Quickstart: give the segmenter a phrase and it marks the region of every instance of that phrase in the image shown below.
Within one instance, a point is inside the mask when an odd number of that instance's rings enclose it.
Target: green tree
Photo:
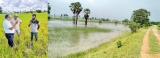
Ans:
[[[106,21],[110,21],[108,17],[106,20]]]
[[[48,2],[48,14],[50,14],[51,8],[51,7]],[[48,16],[48,21],[50,18],[50,16]]]
[[[131,29],[132,34],[133,33],[137,32],[137,31],[140,27],[140,23],[138,23],[131,21],[133,22],[129,22],[129,24],[128,24],[130,29]]]
[[[48,2],[48,15],[49,13],[50,15],[51,7]]]
[[[43,11],[39,10],[36,10],[37,13],[41,13]]]
[[[146,25],[147,22],[148,24],[149,20],[148,16],[150,16],[150,12],[145,9],[140,9],[133,11],[133,13],[131,19],[133,22],[140,23],[141,27]]]
[[[62,19],[63,15],[62,13],[60,17],[61,17]]]
[[[30,13],[33,14],[33,12],[34,11],[30,10]]]
[[[123,22],[129,22],[129,20],[128,19],[124,19]]]
[[[87,21],[89,17],[90,11],[90,9],[86,8],[84,10],[85,15],[84,13],[85,23],[85,25],[87,25]]]
[[[2,14],[3,10],[2,12],[2,7],[0,5],[0,14]]]
[[[131,22],[129,22],[129,26],[133,34],[135,32],[140,28],[143,27],[151,26],[152,25],[149,21],[148,15],[149,17],[151,13],[145,9],[137,9],[139,10],[134,10],[132,15],[131,18]]]
[[[75,19],[73,19],[74,24],[77,24],[78,16],[82,10],[83,9],[80,3],[81,2],[73,2],[73,4],[72,2],[70,6],[69,6],[75,17]]]

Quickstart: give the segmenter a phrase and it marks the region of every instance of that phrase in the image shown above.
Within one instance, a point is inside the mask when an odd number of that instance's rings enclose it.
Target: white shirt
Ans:
[[[13,27],[12,26],[11,22],[9,20],[5,19],[3,23],[3,26],[5,33],[14,33],[16,31],[14,29],[10,30],[9,28]]]
[[[39,24],[40,24],[38,20],[34,21],[36,22],[31,22],[32,20],[30,22],[31,26],[31,30],[29,31],[34,32],[38,32],[38,28],[37,30]]]
[[[18,19],[18,22],[15,27],[14,29],[16,30],[20,30],[19,25],[19,24],[23,21],[17,18],[17,20],[13,19],[11,21],[12,24],[15,24]]]

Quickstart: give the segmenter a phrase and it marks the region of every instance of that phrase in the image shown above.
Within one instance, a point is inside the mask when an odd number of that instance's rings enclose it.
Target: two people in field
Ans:
[[[5,19],[3,23],[4,33],[5,31],[5,36],[8,40],[8,45],[11,47],[15,46],[14,45],[14,35],[16,32],[19,38],[20,36],[20,26],[22,22],[22,20],[18,19],[18,15],[16,14],[14,14],[14,19],[11,18],[13,17],[9,14],[6,14],[5,17]],[[28,26],[30,27],[31,25],[31,32],[30,30],[31,34],[31,42],[33,39],[34,34],[37,42],[38,36],[38,30],[40,27],[39,22],[36,18],[36,14],[33,14],[32,16],[32,20],[31,18],[30,22]]]

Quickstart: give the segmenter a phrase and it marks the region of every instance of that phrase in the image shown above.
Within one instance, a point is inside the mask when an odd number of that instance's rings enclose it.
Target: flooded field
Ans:
[[[53,20],[48,22],[49,30],[49,49],[48,47],[49,53],[49,57],[54,57],[52,58],[58,57],[62,57],[72,53],[75,53],[80,51],[84,51],[97,46],[105,42],[107,42],[119,35],[120,35],[121,32],[127,30],[129,31],[130,29],[126,26],[122,24],[106,23],[100,23],[92,22],[88,22],[88,25],[86,26],[85,27],[84,22],[78,22],[77,27],[77,28],[79,27],[83,28],[90,27],[96,27],[105,29],[109,29],[112,31],[108,32],[94,32],[90,33],[89,31],[81,30],[83,31],[74,30],[74,32],[70,31],[67,31],[66,28],[74,28],[77,26],[73,25],[72,21],[63,21],[57,20]],[[57,31],[60,29],[62,31]],[[59,29],[54,29],[54,28],[58,28]]]

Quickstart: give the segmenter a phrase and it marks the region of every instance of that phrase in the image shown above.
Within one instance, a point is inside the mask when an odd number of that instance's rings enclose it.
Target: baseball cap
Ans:
[[[18,15],[16,14],[13,15],[18,17]]]

